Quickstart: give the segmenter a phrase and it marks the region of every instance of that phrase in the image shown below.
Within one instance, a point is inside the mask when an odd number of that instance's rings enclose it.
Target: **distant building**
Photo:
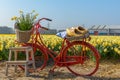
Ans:
[[[62,30],[58,30],[58,32],[61,32],[66,31],[64,29]]]
[[[5,26],[0,26],[0,34],[10,34],[14,33],[14,30],[12,28]]]
[[[120,25],[101,25],[97,26],[95,25],[91,27],[87,30],[89,30],[90,34],[97,35],[120,35]]]
[[[42,34],[56,34],[57,32],[57,30],[55,29],[43,30],[45,29],[41,29],[38,31]]]

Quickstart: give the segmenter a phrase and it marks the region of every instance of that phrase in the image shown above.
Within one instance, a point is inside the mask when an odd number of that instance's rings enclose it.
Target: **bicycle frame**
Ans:
[[[74,56],[71,58],[75,57],[73,58],[77,58],[75,59],[79,61],[76,62],[64,62],[63,57],[63,51],[65,47],[71,43],[70,41],[65,38],[64,39],[62,43],[62,46],[60,50],[60,53],[58,54],[55,52],[49,49],[44,43],[41,37],[41,35],[39,31],[38,31],[42,26],[38,23],[42,20],[46,20],[46,18],[43,18],[39,20],[38,21],[34,26],[33,30],[32,31],[32,37],[31,41],[28,43],[25,43],[25,45],[30,45],[28,44],[31,43],[37,45],[39,45],[34,47],[33,45],[34,49],[35,52],[37,47],[38,48],[43,51],[46,56],[47,61],[48,59],[48,55],[50,55],[51,59],[52,57],[56,65],[61,66],[67,66],[80,63],[84,63],[83,62],[82,57],[83,59],[82,55],[81,57]],[[54,56],[55,54],[55,58]],[[81,59],[82,61],[80,61]],[[78,59],[79,57],[79,60]],[[45,65],[44,66],[45,68]]]

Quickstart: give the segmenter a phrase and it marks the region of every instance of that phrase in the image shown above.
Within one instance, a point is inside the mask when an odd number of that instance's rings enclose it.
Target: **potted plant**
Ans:
[[[15,20],[15,26],[14,26],[16,33],[17,41],[20,42],[24,42],[24,43],[29,41],[31,34],[34,22],[36,19],[37,15],[38,16],[37,12],[36,14],[34,9],[31,13],[26,13],[26,15],[23,11],[19,11],[20,15],[19,17],[14,16],[14,17],[11,18],[11,20]]]

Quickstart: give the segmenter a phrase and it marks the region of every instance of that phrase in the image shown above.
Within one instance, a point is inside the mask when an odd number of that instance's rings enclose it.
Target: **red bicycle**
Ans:
[[[89,76],[95,73],[97,70],[99,66],[99,62],[100,56],[96,48],[89,43],[88,43],[86,38],[85,37],[85,36],[79,39],[75,40],[68,40],[71,38],[64,38],[63,43],[62,41],[62,46],[60,51],[59,54],[51,50],[44,44],[43,40],[39,31],[40,28],[46,29],[48,28],[43,27],[40,25],[40,21],[44,20],[53,21],[50,19],[46,18],[42,18],[38,20],[34,25],[34,26],[31,38],[29,42],[28,43],[24,43],[24,46],[32,46],[34,50],[34,54],[35,52],[39,52],[39,53],[42,57],[39,64],[38,63],[39,67],[37,69],[38,71],[44,69],[46,65],[48,60],[49,60],[49,55],[54,61],[54,65],[52,69],[51,70],[51,71],[55,71],[54,70],[57,66],[60,67],[65,67],[71,72],[76,75],[83,76],[83,75],[87,75]]]

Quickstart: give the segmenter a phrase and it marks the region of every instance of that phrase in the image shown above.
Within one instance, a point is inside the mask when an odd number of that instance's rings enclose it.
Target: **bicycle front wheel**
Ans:
[[[63,58],[64,58],[63,60],[68,63],[69,63],[67,66],[68,70],[74,74],[76,75],[83,76],[89,76],[95,73],[97,70],[99,66],[99,54],[97,50],[90,44],[86,42],[82,41],[72,41],[74,42],[70,42],[72,43],[66,47],[63,52],[64,53]]]
[[[43,47],[37,44],[31,43],[25,43],[24,47],[25,46],[29,46],[33,47],[34,53],[34,54],[38,55],[36,56],[35,57],[36,62],[35,60],[37,70],[39,71],[43,69],[44,69],[45,65],[46,66],[48,59],[48,54],[47,56],[45,49],[44,51]]]

